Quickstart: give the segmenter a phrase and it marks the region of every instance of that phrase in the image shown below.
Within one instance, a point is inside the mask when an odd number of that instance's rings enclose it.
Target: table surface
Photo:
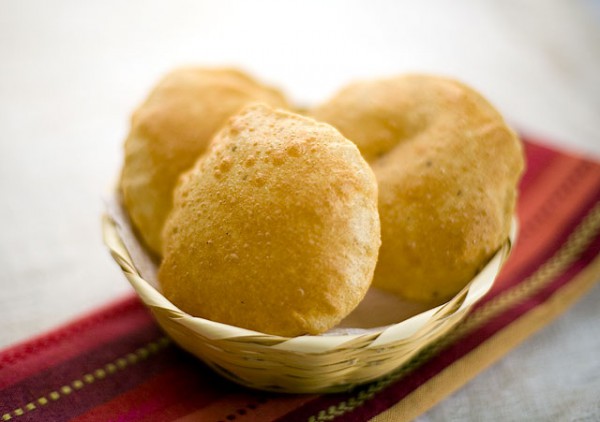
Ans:
[[[0,4],[0,195],[0,347],[25,339],[132,291],[102,244],[100,231],[101,199],[114,182],[122,159],[122,142],[128,130],[128,115],[159,77],[174,66],[189,64],[240,66],[262,79],[281,86],[297,104],[320,102],[349,80],[408,72],[427,72],[452,76],[467,82],[488,97],[515,127],[560,148],[600,157],[600,3],[596,1],[464,1],[444,2],[356,1],[300,2],[116,1],[95,2],[22,0]],[[566,314],[446,400],[418,419],[422,421],[455,420],[597,420],[600,416],[600,337],[598,333],[600,290],[600,285]]]

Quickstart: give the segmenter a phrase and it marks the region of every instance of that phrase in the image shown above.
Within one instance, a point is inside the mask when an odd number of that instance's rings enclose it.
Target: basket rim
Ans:
[[[111,211],[107,203],[107,210],[102,217],[102,228],[103,240],[115,260],[144,304],[150,308],[159,308],[170,313],[171,318],[206,338],[215,341],[253,343],[284,352],[311,353],[325,353],[339,348],[347,344],[368,342],[367,349],[381,349],[394,343],[408,339],[433,318],[441,320],[459,312],[464,312],[482,298],[491,288],[502,267],[509,255],[517,235],[518,220],[513,216],[509,235],[498,250],[474,278],[450,301],[393,324],[368,330],[363,333],[353,334],[304,335],[295,337],[286,337],[269,334],[234,326],[187,314],[172,303],[147,281],[140,274],[123,240],[122,231],[131,227],[122,227],[128,223],[119,220]]]

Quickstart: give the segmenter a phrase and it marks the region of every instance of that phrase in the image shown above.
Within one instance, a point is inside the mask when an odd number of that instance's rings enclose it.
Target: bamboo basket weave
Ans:
[[[401,322],[356,334],[305,336],[288,338],[270,335],[191,316],[179,309],[167,300],[152,283],[144,279],[138,270],[123,239],[122,222],[106,214],[103,218],[103,230],[104,240],[115,260],[143,302],[147,306],[162,329],[181,347],[199,358],[223,376],[237,383],[256,389],[279,392],[302,393],[326,393],[343,391],[383,376],[405,364],[425,347],[439,339],[457,325],[467,312],[490,288],[510,252],[516,231],[514,222],[510,237],[476,277],[458,294],[447,303],[411,317]]]

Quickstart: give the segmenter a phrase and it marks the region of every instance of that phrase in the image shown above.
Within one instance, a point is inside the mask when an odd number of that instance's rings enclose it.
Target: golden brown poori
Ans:
[[[120,182],[120,186],[125,206],[133,223],[147,246],[157,255],[161,254],[161,230],[172,205],[172,191],[180,174],[191,167],[205,150],[211,139],[229,117],[249,103],[258,101],[280,107],[286,107],[286,100],[280,92],[257,81],[240,71],[232,69],[187,67],[172,71],[162,79],[132,116],[130,132],[125,142],[125,160]]]
[[[355,145],[328,124],[264,105],[254,105],[232,117],[215,137],[209,149],[190,171],[182,176],[175,191],[173,208],[163,231],[164,256],[158,273],[164,295],[178,307],[189,314],[228,324],[272,334],[286,336],[321,333],[333,327],[359,303],[370,286],[380,244],[380,228],[377,207],[377,184],[372,171]]]
[[[317,119],[331,124],[357,145],[364,157],[371,165],[379,183],[379,212],[381,221],[382,243],[373,283],[377,286],[398,294],[409,300],[431,303],[441,303],[454,295],[467,284],[508,237],[515,206],[518,182],[524,166],[522,147],[519,140],[498,112],[481,95],[462,83],[445,78],[422,75],[408,75],[384,79],[356,82],[345,87],[328,101],[312,110],[310,114]]]

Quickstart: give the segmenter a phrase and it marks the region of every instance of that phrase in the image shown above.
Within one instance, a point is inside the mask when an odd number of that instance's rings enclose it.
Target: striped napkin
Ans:
[[[590,289],[600,277],[600,164],[548,148],[526,140],[527,171],[522,181],[518,208],[521,230],[515,249],[492,290],[454,331],[416,356],[410,363],[384,378],[342,394],[322,395],[286,395],[253,391],[224,380],[199,361],[179,349],[161,332],[136,296],[128,296],[56,330],[0,352],[0,421],[114,420],[119,421],[307,421],[346,420],[408,420],[424,412],[500,358],[533,333],[550,322]]]

